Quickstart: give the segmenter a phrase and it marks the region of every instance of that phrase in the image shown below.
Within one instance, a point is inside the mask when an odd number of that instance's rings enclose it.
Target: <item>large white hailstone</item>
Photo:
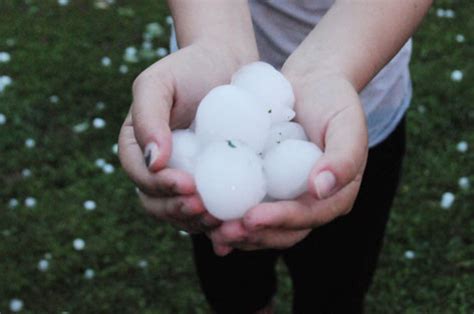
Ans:
[[[110,174],[114,172],[115,170],[114,166],[112,164],[106,163],[102,168],[103,172],[107,174]]]
[[[246,211],[258,204],[265,197],[266,191],[266,185],[262,165],[262,161],[252,149],[238,141],[230,140],[215,142],[209,145],[198,158],[195,170],[195,180],[198,191],[203,201],[205,206],[211,214],[220,219],[224,220],[228,220],[240,218],[244,215]]]
[[[405,250],[404,257],[407,259],[414,259],[415,257],[415,252],[411,250],[407,250],[406,252]]]
[[[454,70],[451,74],[451,78],[453,81],[458,82],[462,80],[463,78],[463,72],[459,70]]]
[[[6,63],[10,61],[11,59],[11,57],[9,53],[7,52],[0,52],[0,63]]]
[[[252,148],[257,152],[262,152],[270,129],[270,119],[263,107],[259,105],[259,100],[251,94],[243,89],[232,85],[224,85],[215,88],[206,95],[201,102],[197,110],[196,117],[196,134],[201,143],[205,145],[213,141],[226,140],[235,139],[241,141]]]
[[[168,167],[185,171],[193,175],[196,160],[196,156],[199,150],[199,142],[195,134],[190,130],[174,130],[172,133],[172,151],[171,156],[168,162]]]
[[[444,209],[449,209],[452,205],[454,203],[455,197],[453,193],[449,192],[445,192],[442,196],[441,203],[440,201],[440,206]]]
[[[95,276],[95,271],[92,269],[89,268],[84,271],[84,278],[90,280],[94,278]]]
[[[49,266],[49,264],[48,260],[42,259],[38,262],[37,268],[38,266],[38,270],[41,270],[39,271],[44,272],[48,270]]]
[[[78,238],[73,241],[73,246],[75,250],[80,251],[84,249],[85,247],[85,241],[83,239],[79,238]]]
[[[100,118],[94,118],[92,123],[94,127],[94,128],[99,129],[101,129],[105,127],[106,125],[106,121],[104,119]]]
[[[468,143],[466,141],[462,141],[458,143],[456,147],[459,152],[463,153],[467,151],[468,149]]]
[[[110,58],[106,56],[104,56],[101,60],[101,62],[102,66],[106,67],[110,66],[112,62]]]
[[[9,305],[10,311],[14,312],[18,312],[22,310],[24,305],[23,301],[20,299],[16,299],[16,298],[11,300]]]
[[[30,148],[34,148],[36,144],[35,140],[31,138],[27,138],[25,141],[25,145],[26,147],[32,149]]]
[[[37,202],[35,198],[33,197],[27,197],[24,202],[26,207],[31,208],[35,207]]]
[[[88,211],[92,211],[96,209],[96,202],[92,200],[87,200],[83,203],[83,207]]]
[[[460,179],[459,177],[458,184],[460,188],[465,190],[469,189],[470,185],[470,182],[468,177],[461,177]]]
[[[274,146],[277,145],[286,140],[291,139],[301,140],[308,141],[308,139],[302,126],[295,122],[282,122],[272,125],[266,142],[264,151],[266,152]]]
[[[267,112],[273,116],[278,112],[278,108],[285,107],[292,109],[294,107],[295,97],[290,82],[278,71],[269,64],[262,62],[254,62],[243,67],[232,76],[231,84],[243,88],[259,97],[265,105]],[[276,117],[272,117],[272,121],[274,121]]]
[[[274,147],[266,153],[264,160],[264,170],[267,182],[267,191],[268,195],[276,199],[293,199],[307,191],[308,180],[310,172],[316,162],[323,153],[314,143],[301,140],[294,140],[290,139],[282,142]]]
[[[7,120],[6,116],[2,113],[0,113],[0,125],[4,125],[5,124]]]

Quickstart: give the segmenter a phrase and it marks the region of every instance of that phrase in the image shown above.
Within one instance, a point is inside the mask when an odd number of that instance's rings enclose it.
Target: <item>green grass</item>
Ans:
[[[93,1],[71,0],[70,6],[60,7],[56,1],[21,0],[2,0],[0,4],[0,51],[11,52],[12,62],[0,65],[0,75],[10,75],[14,82],[0,97],[0,110],[8,119],[0,129],[0,312],[7,314],[11,298],[23,299],[25,313],[188,313],[205,313],[209,311],[198,285],[191,258],[189,241],[168,226],[156,223],[140,209],[132,184],[121,170],[117,157],[111,150],[131,100],[130,86],[133,80],[152,60],[129,64],[129,72],[124,75],[118,72],[125,47],[132,46],[140,47],[146,24],[157,21],[164,26],[167,9],[162,1],[120,1],[104,11],[94,8]],[[474,182],[474,90],[472,86],[474,82],[474,6],[468,1],[438,1],[415,38],[412,72],[415,94],[409,114],[409,141],[403,181],[392,214],[377,274],[368,299],[368,313],[472,313],[474,309],[474,187],[464,192],[457,185],[458,177],[467,176]],[[279,312],[288,313],[290,306],[290,284],[282,265],[278,303]],[[90,128],[82,133],[75,133],[71,127],[101,116],[108,123],[104,129]],[[445,190],[456,194],[456,200],[451,210],[440,209],[439,202]],[[115,166],[115,173],[105,175],[93,162],[102,157]],[[435,12],[438,7],[455,9],[456,19],[439,19]],[[40,272],[36,266],[46,253],[52,254],[48,271]],[[456,69],[464,70],[464,80],[452,83],[450,73]],[[86,249],[76,252],[71,244],[75,238],[85,239]],[[96,200],[97,210],[88,212],[81,204],[88,199]],[[471,147],[465,154],[457,152],[456,143],[466,140]],[[29,208],[22,204],[27,196],[36,197],[37,207]],[[167,46],[167,34],[153,41],[156,47]],[[86,280],[82,274],[89,267],[95,271],[94,279]],[[28,150],[24,144],[27,137],[36,140],[36,147]],[[111,67],[103,67],[100,60],[106,55],[112,59]],[[412,260],[404,258],[405,250],[413,250],[417,256]],[[454,39],[457,33],[465,34],[466,42],[458,43]],[[15,197],[21,205],[9,209],[8,201]],[[22,169],[31,169],[32,177],[23,178]],[[49,102],[50,95],[59,95],[59,103]],[[107,105],[102,111],[95,106],[100,100]],[[137,266],[142,259],[148,262],[147,268]]]

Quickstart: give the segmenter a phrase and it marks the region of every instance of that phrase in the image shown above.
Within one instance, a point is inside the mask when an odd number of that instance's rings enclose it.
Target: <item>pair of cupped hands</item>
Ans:
[[[199,102],[212,88],[229,82],[232,74],[241,66],[257,60],[243,60],[230,51],[209,49],[204,43],[197,43],[186,47],[153,64],[138,76],[133,85],[133,102],[121,130],[119,138],[119,155],[123,168],[139,189],[139,197],[144,208],[159,220],[169,222],[177,228],[193,233],[205,232],[212,242],[215,253],[222,256],[230,253],[233,249],[252,250],[272,248],[281,249],[291,247],[306,237],[311,230],[349,212],[356,198],[359,189],[367,158],[367,129],[364,115],[357,92],[351,83],[342,75],[328,71],[308,71],[302,74],[294,70],[294,64],[305,60],[287,61],[281,71],[292,84],[296,99],[296,119],[304,128],[310,140],[323,149],[324,153],[312,170],[308,182],[308,192],[294,200],[261,203],[248,211],[242,219],[223,222],[208,213],[199,196],[192,176],[180,170],[171,169],[166,166],[171,153],[172,139],[171,130],[188,127],[194,118]]]

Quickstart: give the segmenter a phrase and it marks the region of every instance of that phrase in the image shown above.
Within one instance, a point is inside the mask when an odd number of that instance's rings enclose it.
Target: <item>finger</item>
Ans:
[[[314,199],[311,194],[307,193],[302,196],[297,200],[293,201],[286,201],[270,203],[263,203],[249,210],[242,219],[244,227],[251,232],[268,228],[299,229],[314,228],[326,224],[336,218],[347,213],[351,209],[360,185],[360,181],[359,177],[341,190],[334,196],[327,199],[321,200]]]
[[[364,114],[359,105],[351,105],[335,114],[328,123],[324,138],[325,146],[324,153],[312,170],[308,184],[309,190],[320,199],[324,199],[329,197],[354,180],[357,175],[363,171],[367,157],[368,144],[367,135],[367,131]]]
[[[119,137],[119,157],[122,165],[127,174],[143,192],[149,195],[159,195],[192,194],[196,192],[194,181],[190,175],[182,171],[171,169],[165,169],[157,173],[150,172],[143,161],[143,154],[135,138],[134,129],[131,123],[131,115],[128,115],[122,128]]]
[[[135,80],[133,86],[132,120],[136,138],[139,145],[143,152],[143,156],[145,163],[149,170],[155,172],[165,167],[171,154],[171,131],[169,125],[170,113],[173,103],[173,81],[169,76],[169,71],[158,71],[159,65],[154,65],[140,74]]]
[[[164,219],[171,218],[169,219],[188,221],[201,215],[205,210],[202,204],[197,196],[185,196],[165,198],[161,198],[151,197],[141,192],[138,193],[138,194],[144,208],[156,217],[160,219]]]
[[[251,235],[248,243],[244,243],[236,246],[236,248],[247,251],[251,250],[264,249],[285,249],[294,245],[299,242],[307,236],[312,229],[298,230],[272,229],[264,229]]]
[[[210,233],[210,237],[213,242],[223,245],[228,245],[232,246],[236,244],[241,242],[245,242],[246,238],[248,235],[248,231],[244,227],[241,220],[232,220],[234,221],[229,221],[222,223],[222,225],[211,232]]]
[[[215,254],[222,257],[227,255],[233,251],[233,248],[229,246],[217,244],[213,243],[213,247]]]

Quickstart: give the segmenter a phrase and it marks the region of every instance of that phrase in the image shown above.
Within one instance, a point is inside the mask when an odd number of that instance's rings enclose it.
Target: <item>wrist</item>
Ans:
[[[212,38],[206,38],[195,42],[195,45],[199,46],[203,54],[215,58],[215,63],[222,67],[226,68],[231,75],[244,65],[260,60],[256,44],[255,42],[240,43],[237,46],[235,43],[231,43]]]

